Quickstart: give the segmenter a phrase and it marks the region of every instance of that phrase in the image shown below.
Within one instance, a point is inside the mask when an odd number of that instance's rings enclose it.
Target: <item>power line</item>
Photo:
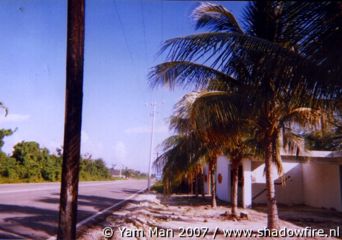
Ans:
[[[124,37],[125,44],[130,58],[132,64],[134,63],[133,59],[133,55],[130,49],[128,42],[127,35],[125,31],[125,28],[124,28],[122,20],[120,15],[118,9],[116,2],[116,0],[113,0],[114,7],[118,18],[121,30]]]

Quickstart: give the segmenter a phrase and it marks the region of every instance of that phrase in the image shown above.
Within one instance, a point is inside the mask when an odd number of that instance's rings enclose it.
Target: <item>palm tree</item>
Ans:
[[[66,99],[65,123],[63,153],[62,179],[60,197],[59,222],[57,238],[69,240],[76,239],[77,207],[79,172],[80,150],[81,131],[82,111],[83,81],[84,38],[84,0],[69,0],[68,3],[67,53],[67,60]]]
[[[291,25],[294,30],[291,34],[299,33],[306,37],[302,38],[299,50],[314,62],[331,74],[336,81],[332,82],[341,88],[342,58],[336,49],[340,49],[342,47],[342,43],[340,40],[342,37],[342,3],[339,1],[324,1],[322,2],[292,2],[292,8],[296,9],[298,13],[292,17]],[[307,21],[307,19],[314,19],[314,21]]]
[[[163,147],[163,153],[155,160],[154,164],[156,167],[163,168],[163,182],[166,187],[167,193],[169,193],[172,187],[180,184],[185,177],[192,181],[192,175],[195,175],[197,172],[197,166],[200,162],[200,159],[207,154],[207,150],[199,140],[195,134],[178,134],[169,137],[163,141],[162,145]]]
[[[186,174],[191,177],[194,173],[197,175],[199,166],[203,165],[204,162],[208,162],[210,174],[212,207],[217,207],[216,198],[216,184],[215,180],[216,164],[216,158],[219,153],[222,152],[221,143],[212,141],[210,142],[204,142],[198,132],[193,128],[190,120],[190,116],[193,102],[196,99],[197,93],[193,92],[185,95],[175,106],[175,111],[170,120],[170,129],[178,133],[178,134],[167,139],[163,143],[163,153],[158,158],[155,163],[155,165],[163,166],[164,180],[164,185],[169,185],[170,179],[172,179],[178,183],[181,178]]]
[[[232,183],[231,206],[231,216],[237,219],[238,187],[238,169],[243,159],[249,158],[249,159],[258,154],[256,150],[256,143],[253,134],[254,132],[253,125],[250,124],[253,116],[249,116],[248,108],[244,106],[247,102],[243,96],[235,93],[229,93],[229,90],[223,91],[225,83],[219,84],[217,80],[215,83],[208,87],[208,89],[220,88],[222,91],[202,91],[198,94],[196,99],[193,103],[191,115],[191,120],[193,123],[193,128],[202,136],[203,141],[220,143],[222,146],[223,152],[228,155],[231,161],[232,171]]]
[[[298,42],[300,42],[300,38],[293,39],[287,33],[293,31],[286,22],[293,13],[287,11],[291,10],[292,5],[285,2],[250,2],[245,11],[245,30],[241,28],[231,13],[222,6],[208,3],[204,3],[194,10],[194,16],[198,28],[207,27],[212,31],[167,40],[161,51],[169,50],[168,57],[170,61],[157,65],[151,72],[150,77],[154,85],[163,84],[172,87],[176,85],[194,85],[198,88],[207,86],[218,79],[226,85],[230,91],[235,91],[249,99],[248,111],[255,116],[255,123],[258,140],[262,147],[265,163],[268,211],[268,229],[278,228],[278,218],[272,169],[273,161],[277,166],[280,174],[282,174],[279,139],[281,129],[290,121],[296,121],[303,125],[316,122],[319,114],[318,110],[322,101],[318,101],[317,98],[324,98],[325,93],[317,82],[317,78],[309,78],[308,69],[312,67],[311,71],[316,72],[316,64],[310,61],[303,61],[303,57],[296,52]],[[301,70],[294,63],[299,64]]]
[[[220,149],[225,152],[230,156],[232,163],[233,182],[232,197],[232,216],[237,218],[237,201],[238,171],[239,165],[244,157],[251,156],[250,138],[247,138],[247,134],[251,134],[246,129],[250,129],[247,124],[246,115],[243,119],[243,111],[237,111],[237,109],[245,109],[242,105],[245,103],[240,95],[230,95],[226,92],[203,91],[199,92],[193,92],[184,96],[182,100],[177,103],[177,114],[171,119],[171,126],[179,130],[184,129],[193,131],[199,136],[201,141],[212,149]],[[215,194],[216,194],[214,173],[216,170],[216,157],[220,151],[213,151],[209,158],[209,168],[212,186],[211,190],[213,198],[212,205],[216,207]],[[222,117],[226,113],[230,113],[230,117]],[[227,105],[231,109],[222,109]],[[180,121],[180,116],[187,120]],[[216,82],[215,87],[218,86]]]

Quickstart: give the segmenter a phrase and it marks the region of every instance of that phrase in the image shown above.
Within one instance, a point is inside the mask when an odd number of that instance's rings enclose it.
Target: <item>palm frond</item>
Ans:
[[[235,18],[234,15],[221,5],[210,3],[204,2],[194,10],[192,15],[196,23],[196,29],[207,27],[211,31],[228,31],[233,32],[244,33],[243,32]]]
[[[306,128],[317,128],[321,121],[322,112],[321,110],[305,107],[297,107],[299,108],[292,109],[286,114],[284,114],[282,119],[281,120],[281,124],[283,125],[287,123],[288,122],[294,122],[300,125],[301,127]]]
[[[299,154],[305,151],[304,144],[304,140],[303,136],[292,131],[291,130],[291,129],[286,128],[283,130],[282,143],[283,141],[283,146],[282,146],[285,152],[298,155]]]
[[[226,74],[215,69],[202,64],[186,61],[173,61],[169,62],[165,62],[156,66],[150,71],[149,76],[150,83],[152,87],[156,87],[157,85],[168,86],[171,90],[176,86],[182,86],[186,87],[193,86],[196,88],[204,88],[208,86],[210,82],[216,80],[224,83],[228,86],[232,87],[236,86],[241,85],[238,81]]]
[[[197,34],[171,39],[165,42],[162,48],[162,52],[168,50],[168,54],[167,58],[173,61],[200,61],[206,64],[210,64],[211,68],[222,70],[227,73],[236,71],[228,64],[231,58],[238,54],[241,59],[250,59],[251,55],[259,55],[262,61],[258,66],[258,70],[253,74],[260,79],[272,77],[274,79],[284,79],[281,83],[286,86],[290,85],[295,86],[299,81],[309,89],[316,91],[319,89],[319,93],[331,96],[331,90],[329,82],[333,81],[333,76],[328,72],[326,68],[321,67],[302,56],[278,44],[256,37],[244,34],[229,32],[211,32]],[[282,71],[275,71],[273,69],[282,69]],[[251,78],[256,83],[255,79]]]
[[[225,122],[234,121],[236,114],[237,110],[234,104],[232,96],[226,92],[222,91],[201,91],[198,95],[193,104],[190,118],[192,122],[193,126],[197,131],[201,131],[206,128],[212,128]]]

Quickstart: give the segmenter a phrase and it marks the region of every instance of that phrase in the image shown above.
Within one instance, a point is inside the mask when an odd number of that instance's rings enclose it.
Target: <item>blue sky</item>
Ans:
[[[154,101],[158,103],[155,127],[154,143],[155,155],[158,150],[156,146],[169,135],[167,118],[171,115],[173,105],[186,91],[179,88],[172,92],[164,88],[151,89],[148,84],[147,75],[150,68],[164,60],[157,55],[162,42],[170,38],[194,33],[194,26],[190,16],[192,11],[199,3],[194,1],[125,0],[86,0],[86,25],[82,143],[82,153],[90,153],[95,157],[103,158],[109,167],[114,163],[147,172],[151,123],[150,108],[145,104]],[[10,153],[14,144],[22,140],[36,141],[53,152],[63,143],[64,113],[66,41],[66,1],[58,0],[2,0],[0,6],[0,26],[2,34],[0,49],[0,77],[1,81],[0,100],[10,109],[7,118],[0,116],[0,128],[18,128],[14,135],[5,139],[4,151]],[[238,16],[241,16],[241,7],[246,3],[240,2],[225,2],[225,6]]]

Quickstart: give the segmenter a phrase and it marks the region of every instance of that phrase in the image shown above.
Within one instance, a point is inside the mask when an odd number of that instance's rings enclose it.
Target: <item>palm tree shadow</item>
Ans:
[[[304,227],[310,227],[314,229],[324,229],[327,234],[330,229],[338,229],[342,224],[342,213],[332,209],[329,209],[313,207],[297,204],[299,205],[292,205],[278,204],[279,218],[285,221],[287,221],[299,226]],[[254,204],[253,209],[260,212],[267,213],[267,206],[264,204]]]
[[[78,206],[81,207],[91,207],[99,211],[100,211],[119,202],[123,200],[124,199],[119,198],[115,198],[101,197],[93,195],[79,195],[78,198]],[[37,200],[40,202],[52,204],[59,204],[59,200],[58,196],[53,198],[44,198]]]
[[[57,230],[58,216],[58,211],[45,208],[40,208],[28,206],[22,206],[6,204],[0,204],[0,214],[4,215],[8,215],[8,217],[3,218],[0,229],[0,239],[9,239],[13,238],[18,239],[18,235],[19,236],[26,239],[45,239],[52,235],[56,234]],[[79,211],[78,215],[87,215],[91,214],[91,212]]]
[[[211,197],[209,196],[204,196],[206,197],[199,196],[197,197],[193,195],[181,194],[178,195],[176,194],[173,195],[168,197],[167,196],[159,195],[157,197],[161,202],[163,204],[170,206],[211,206]],[[229,206],[224,202],[218,199],[217,200],[217,206]]]
[[[4,216],[0,222],[0,239],[45,239],[57,233],[58,218],[59,194],[51,194],[55,196],[42,198],[38,200],[45,207],[22,206],[13,204],[0,204],[0,215]],[[117,198],[111,198],[88,195],[79,195],[78,200],[79,205],[77,218],[78,222],[100,211],[121,201],[123,199]],[[52,204],[50,206],[45,204]]]
[[[136,194],[137,192],[137,190],[133,190],[128,188],[123,188],[125,189],[122,189],[118,192],[121,192],[122,194],[122,192],[130,194]],[[115,192],[114,190],[113,192]]]

